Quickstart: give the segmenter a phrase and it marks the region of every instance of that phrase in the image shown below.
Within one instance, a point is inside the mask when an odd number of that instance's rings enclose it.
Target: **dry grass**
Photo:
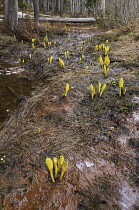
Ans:
[[[31,187],[30,194],[34,192],[43,199],[44,206],[48,206],[54,204],[61,205],[57,192],[54,198],[54,193],[57,188],[49,181],[49,177],[45,167],[45,160],[46,156],[51,157],[62,155],[69,161],[70,166],[62,183],[58,183],[61,187],[58,192],[61,197],[64,196],[64,202],[68,202],[67,205],[75,206],[71,209],[89,209],[121,209],[123,196],[121,190],[124,181],[132,183],[135,189],[134,180],[130,181],[129,177],[131,176],[132,172],[136,172],[136,167],[135,154],[132,149],[128,144],[128,140],[125,145],[119,138],[124,136],[133,136],[132,130],[134,126],[131,111],[134,109],[131,102],[133,85],[137,84],[137,80],[129,74],[130,79],[125,79],[125,83],[128,88],[127,95],[123,98],[119,100],[117,92],[118,88],[113,88],[113,85],[108,85],[107,90],[101,98],[96,98],[92,102],[89,91],[89,84],[93,81],[96,85],[101,76],[102,84],[104,81],[101,74],[101,70],[99,66],[94,69],[93,62],[89,70],[84,71],[85,67],[82,63],[76,62],[79,56],[77,48],[71,62],[67,61],[66,69],[61,69],[58,65],[57,59],[51,66],[47,63],[47,59],[37,60],[38,53],[34,54],[34,61],[28,63],[29,69],[28,75],[32,76],[32,74],[43,82],[34,93],[34,95],[21,104],[20,108],[11,115],[9,120],[6,121],[0,134],[1,140],[1,145],[0,152],[1,156],[6,156],[1,172],[2,182],[1,187],[4,196],[10,193],[5,200],[5,206],[17,205],[18,208],[21,201],[24,195],[29,196],[28,192]],[[62,98],[63,89],[68,81],[72,87],[66,98]],[[86,62],[92,60],[92,53],[87,54],[87,50],[93,44],[88,42],[85,50]],[[109,79],[116,81],[119,77],[119,73],[116,74],[112,70]],[[24,191],[20,198],[18,190],[21,184]],[[69,45],[66,38],[63,37],[64,47]],[[128,107],[128,111],[121,111],[120,108],[125,106]],[[48,195],[48,188],[51,193],[49,201],[46,199]],[[13,203],[14,198],[19,198],[17,204]],[[38,193],[36,190],[39,186],[42,191]],[[55,54],[59,56],[58,45]],[[120,73],[123,76],[125,68]],[[37,65],[32,65],[38,60]],[[93,165],[88,167],[88,162]],[[98,42],[94,39],[94,45]],[[49,209],[55,209],[52,205]],[[41,201],[38,199],[39,207]],[[47,193],[44,193],[44,188]],[[79,167],[81,163],[82,167]]]

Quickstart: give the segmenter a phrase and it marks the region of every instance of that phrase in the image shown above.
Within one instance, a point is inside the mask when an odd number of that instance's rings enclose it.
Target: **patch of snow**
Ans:
[[[94,165],[94,163],[93,162],[85,161],[84,162],[87,167],[95,166]]]
[[[11,72],[7,72],[6,75],[11,75]]]
[[[139,112],[134,112],[133,115],[134,121],[137,121],[135,122],[139,121]]]
[[[122,186],[122,190],[121,188],[120,192],[122,196],[121,202],[120,202],[122,206],[122,210],[127,210],[132,209],[133,205],[136,203],[139,198],[138,194],[135,189],[136,188],[134,188],[125,181]]]
[[[86,167],[90,168],[90,167],[94,166],[94,163],[89,161],[82,161],[84,162],[78,161],[76,164],[77,168],[82,171],[84,171],[82,170]]]
[[[18,12],[18,18],[22,18],[23,16],[23,18],[27,16],[33,17],[32,16],[26,13]]]
[[[13,71],[12,74],[17,74],[17,71]]]
[[[136,103],[139,103],[139,97],[138,96],[134,96],[132,101]]]
[[[130,138],[126,135],[121,135],[120,137],[119,135],[118,142],[119,140],[122,144],[126,144],[128,139]]]
[[[77,168],[82,171],[85,166],[86,165],[82,162],[79,162],[79,160],[76,164]]]

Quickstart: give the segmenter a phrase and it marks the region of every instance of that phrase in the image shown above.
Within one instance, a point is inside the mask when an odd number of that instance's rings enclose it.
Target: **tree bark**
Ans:
[[[105,15],[106,5],[106,4],[105,0],[101,0],[100,3],[100,7],[103,15]]]
[[[5,0],[4,3],[4,8],[5,12],[4,10],[5,18],[5,24],[12,30],[10,31],[15,31],[17,29],[18,25],[18,1],[16,0]]]
[[[7,25],[8,22],[8,0],[4,0],[4,20]]]
[[[56,18],[52,18],[44,17],[40,17],[40,21],[56,22],[60,22],[75,23],[89,23],[97,21],[96,20],[95,18],[60,18],[62,17]]]
[[[34,26],[38,29],[40,27],[39,18],[39,0],[31,0],[33,1],[34,13]]]

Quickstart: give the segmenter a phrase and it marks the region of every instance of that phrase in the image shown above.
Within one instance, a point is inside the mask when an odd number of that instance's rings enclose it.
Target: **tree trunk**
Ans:
[[[58,14],[59,8],[59,0],[55,0],[54,3],[54,8],[53,9],[55,14]]]
[[[39,18],[39,0],[31,0],[33,1],[34,13],[34,26],[38,29],[40,27]]]
[[[105,3],[106,3],[105,0],[101,0],[100,3],[100,7],[103,15],[105,15],[106,6]]]
[[[18,25],[18,1],[16,0],[6,0],[4,1],[5,5],[5,24],[9,26],[8,27],[12,30],[10,31],[15,31],[17,29]]]
[[[97,21],[96,20],[95,18],[60,18],[62,17],[56,18],[52,18],[44,17],[40,17],[40,21],[56,22],[60,22],[75,23],[89,23]]]
[[[7,25],[8,23],[8,0],[4,0],[4,20]]]

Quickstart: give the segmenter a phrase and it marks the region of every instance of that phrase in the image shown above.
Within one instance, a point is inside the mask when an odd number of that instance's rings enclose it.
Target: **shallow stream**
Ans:
[[[21,100],[25,100],[25,97],[30,95],[30,93],[33,87],[34,83],[33,81],[29,81],[26,77],[21,77],[21,73],[24,72],[24,68],[22,68],[18,65],[20,64],[10,64],[5,62],[1,62],[0,60],[0,124],[5,121],[9,113],[18,107],[21,101]]]

